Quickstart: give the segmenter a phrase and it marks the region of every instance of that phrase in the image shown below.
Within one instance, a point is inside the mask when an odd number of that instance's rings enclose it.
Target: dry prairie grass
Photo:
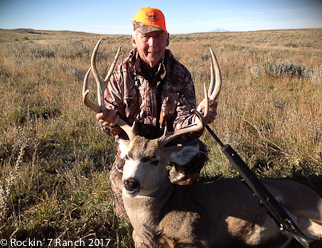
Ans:
[[[93,113],[82,105],[81,98],[82,79],[90,64],[91,51],[100,36],[94,34],[42,31],[47,34],[32,34],[25,30],[0,30],[0,103],[2,107],[0,113],[0,184],[3,190],[11,189],[5,205],[0,210],[4,216],[0,226],[0,238],[34,239],[55,238],[70,240],[82,238],[111,238],[112,247],[133,247],[130,239],[131,227],[127,221],[118,221],[113,212],[113,199],[108,178],[108,170],[114,161],[115,151],[114,140],[102,134],[98,128]],[[171,35],[170,48],[176,57],[191,71],[196,87],[198,99],[202,98],[202,83],[209,83],[209,45],[214,49],[220,64],[225,85],[219,98],[218,117],[212,127],[223,141],[232,145],[241,156],[260,177],[292,178],[313,187],[321,196],[322,154],[322,101],[321,97],[322,59],[322,29],[308,30],[286,30],[232,33],[212,33],[177,35]],[[206,133],[202,138],[210,147],[210,160],[202,172],[202,180],[238,176],[212,139]],[[122,46],[126,54],[131,48],[128,35],[108,35],[100,50],[98,67],[104,75],[118,47]],[[18,167],[16,161],[22,149],[23,155]],[[28,36],[29,40],[22,42],[22,36]],[[15,180],[10,179],[17,172]],[[19,41],[13,42],[16,37]]]

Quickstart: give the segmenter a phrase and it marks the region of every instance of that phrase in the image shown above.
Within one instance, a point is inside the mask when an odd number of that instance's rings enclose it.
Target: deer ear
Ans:
[[[165,147],[164,149],[166,152],[168,160],[167,162],[173,162],[179,165],[184,165],[188,163],[192,158],[200,152],[199,143],[197,142],[192,145],[183,146],[169,147]]]

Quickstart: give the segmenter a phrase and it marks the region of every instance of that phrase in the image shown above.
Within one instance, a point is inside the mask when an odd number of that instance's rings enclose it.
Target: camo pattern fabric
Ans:
[[[195,121],[196,116],[191,114],[191,110],[196,108],[195,91],[190,72],[180,63],[176,60],[170,50],[166,50],[163,60],[153,73],[145,73],[142,69],[140,63],[140,58],[136,49],[130,52],[129,56],[117,64],[105,90],[105,104],[108,109],[115,109],[120,117],[131,126],[136,119],[139,134],[149,139],[160,137],[166,124],[169,131],[176,130],[188,125]],[[127,139],[126,133],[114,126],[114,132],[116,139],[120,138]],[[104,132],[111,134],[111,128],[106,128]],[[188,139],[200,137],[201,133],[192,135],[195,136]]]

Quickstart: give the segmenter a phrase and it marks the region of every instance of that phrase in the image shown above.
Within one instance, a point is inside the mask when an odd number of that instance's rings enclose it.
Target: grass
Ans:
[[[66,240],[111,238],[111,247],[133,247],[131,236],[132,229],[129,222],[118,220],[113,213],[113,197],[108,178],[108,172],[114,160],[116,149],[114,139],[103,134],[98,127],[94,114],[82,104],[81,95],[83,77],[90,65],[91,51],[100,37],[95,34],[71,32],[19,30],[0,30],[0,106],[0,177],[1,213],[0,238],[23,240],[30,238],[38,240],[59,239]],[[229,143],[260,177],[291,178],[307,185],[322,195],[322,101],[321,97],[322,55],[322,29],[304,29],[230,33],[209,33],[174,35],[170,37],[170,48],[176,57],[190,70],[195,83],[198,101],[202,98],[202,84],[210,82],[208,46],[213,47],[221,67],[224,84],[219,100],[218,115],[212,127],[224,143]],[[238,176],[236,172],[206,131],[202,138],[210,149],[210,160],[202,171],[202,179],[214,179]],[[125,53],[131,49],[129,37],[124,35],[106,35],[100,50],[98,66],[100,73],[105,75],[118,47],[122,46]],[[92,96],[96,85],[91,80]],[[29,40],[21,41],[25,35]],[[290,247],[299,247],[295,243]]]

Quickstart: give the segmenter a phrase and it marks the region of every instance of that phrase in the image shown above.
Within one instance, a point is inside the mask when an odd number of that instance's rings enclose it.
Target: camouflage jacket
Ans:
[[[143,71],[140,65],[140,58],[136,49],[130,52],[129,56],[117,64],[104,92],[105,104],[108,109],[115,109],[121,118],[131,125],[137,119],[138,133],[143,136],[150,139],[160,137],[163,133],[166,121],[169,131],[176,130],[188,125],[196,120],[194,114],[191,114],[191,110],[196,108],[195,91],[192,79],[188,69],[176,60],[170,50],[166,50],[164,57],[162,61],[154,72],[150,74]],[[125,133],[121,132],[116,138],[127,139]],[[192,138],[196,138],[196,134],[194,134]],[[109,130],[104,131],[109,134]],[[200,132],[197,137],[201,136]]]

